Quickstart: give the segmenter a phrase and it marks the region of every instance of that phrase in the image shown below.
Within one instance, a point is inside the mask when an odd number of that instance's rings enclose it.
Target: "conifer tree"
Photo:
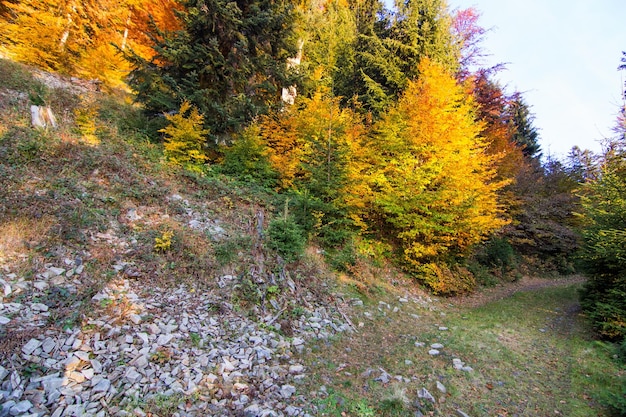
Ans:
[[[451,35],[451,19],[444,0],[412,0],[404,2],[398,1],[394,12],[385,10],[381,2],[374,0],[357,1],[352,7],[356,15],[358,35],[355,41],[352,54],[340,66],[342,70],[336,74],[336,93],[348,100],[355,97],[365,110],[377,117],[399,98],[408,85],[409,80],[415,80],[419,74],[419,64],[422,58],[427,57],[439,63],[450,70],[455,70],[458,65],[458,50]],[[370,7],[371,12],[364,12],[366,4]]]
[[[295,55],[295,41],[293,37],[293,13],[288,1],[252,0],[233,2],[222,0],[184,0],[179,15],[181,30],[169,32],[163,31],[152,24],[152,35],[154,55],[151,59],[145,59],[135,54],[129,55],[134,67],[129,78],[129,84],[137,94],[137,100],[144,104],[148,113],[157,114],[177,109],[182,100],[187,100],[194,104],[205,117],[205,127],[210,128],[214,141],[223,140],[228,133],[238,130],[255,117],[266,112],[279,101],[281,87],[292,84],[288,81],[286,59]]]
[[[350,109],[341,109],[337,98],[329,97],[327,90],[322,89],[309,98],[299,98],[295,105],[273,115],[263,118],[260,125],[260,133],[268,147],[268,157],[275,170],[280,173],[280,181],[283,188],[294,190],[299,197],[294,203],[298,206],[295,214],[301,224],[307,231],[316,233],[327,239],[328,243],[337,244],[330,235],[339,236],[333,230],[338,231],[344,223],[349,222],[346,196],[354,178],[350,174],[350,162],[353,145],[359,141],[363,129],[358,117]]]
[[[512,115],[511,122],[514,129],[513,139],[518,145],[522,147],[523,152],[526,157],[539,159],[541,157],[539,141],[539,134],[536,127],[533,126],[534,116],[530,111],[530,109],[528,105],[520,95],[512,101]]]

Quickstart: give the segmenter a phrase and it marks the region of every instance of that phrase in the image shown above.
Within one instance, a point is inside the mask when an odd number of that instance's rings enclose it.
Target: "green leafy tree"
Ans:
[[[291,3],[287,1],[251,0],[232,2],[225,0],[182,0],[182,9],[178,14],[182,29],[174,31],[162,31],[152,24],[152,35],[154,56],[149,60],[134,54],[128,54],[134,67],[127,81],[149,113],[158,114],[176,109],[182,101],[187,100],[199,109],[204,116],[205,127],[210,129],[212,138],[215,142],[224,141],[229,134],[243,127],[256,116],[264,113],[280,102],[281,87],[292,84],[288,81],[286,60],[296,54],[293,36],[293,16]]]

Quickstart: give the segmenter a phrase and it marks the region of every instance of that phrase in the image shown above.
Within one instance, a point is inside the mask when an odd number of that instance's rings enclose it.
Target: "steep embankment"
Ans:
[[[261,194],[254,195],[220,177],[209,178],[186,175],[162,163],[159,147],[148,142],[141,133],[142,116],[122,100],[82,88],[67,88],[71,81],[49,76],[40,80],[11,62],[1,61],[0,116],[0,282],[3,290],[0,302],[0,415],[144,415],[151,412],[155,415],[305,415],[307,401],[297,386],[308,373],[296,356],[311,337],[325,339],[349,329],[329,291],[323,264],[313,256],[287,267],[267,248],[261,234],[273,209]],[[32,129],[29,106],[35,100],[48,104],[57,115],[59,129]]]

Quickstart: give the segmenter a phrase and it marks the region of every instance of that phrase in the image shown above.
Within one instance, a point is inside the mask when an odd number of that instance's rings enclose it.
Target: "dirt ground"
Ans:
[[[486,288],[469,295],[456,297],[450,300],[454,304],[460,307],[479,307],[488,303],[509,297],[518,292],[553,287],[566,286],[584,283],[587,279],[579,274],[561,278],[544,278],[524,276],[523,278],[515,282],[500,284],[491,288]]]

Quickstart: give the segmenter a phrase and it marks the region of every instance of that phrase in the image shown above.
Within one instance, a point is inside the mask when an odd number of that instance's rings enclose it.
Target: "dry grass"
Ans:
[[[54,218],[51,216],[44,216],[38,219],[24,218],[9,219],[0,223],[0,264],[5,263],[12,262],[19,258],[24,258],[27,252],[39,244],[41,240],[48,232],[54,223]]]

